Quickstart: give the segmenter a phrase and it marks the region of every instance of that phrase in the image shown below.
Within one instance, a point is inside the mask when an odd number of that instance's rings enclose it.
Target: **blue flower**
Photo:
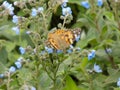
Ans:
[[[91,53],[89,53],[88,56],[88,60],[91,60],[93,57]]]
[[[2,5],[6,8],[9,7],[9,3],[6,1],[4,1]]]
[[[4,74],[0,74],[0,78],[3,78],[4,76]]]
[[[89,1],[85,1],[81,2],[81,5],[87,9],[91,7],[90,6],[88,2]]]
[[[14,15],[14,11],[13,13],[14,10],[14,6],[13,8],[11,3],[9,7],[8,6],[9,13],[10,15]]]
[[[38,7],[38,13],[40,13],[44,11],[44,8],[42,7]]]
[[[73,49],[74,48],[73,45],[70,45],[70,49]]]
[[[18,16],[14,15],[12,21],[13,23],[18,24]]]
[[[35,17],[36,15],[37,17],[37,10],[34,8],[33,7],[31,14],[31,16]]]
[[[9,69],[10,74],[11,73],[14,73],[16,70],[17,69],[13,66],[12,65]]]
[[[16,60],[15,64],[18,69],[20,69],[22,66],[21,62],[17,61]]]
[[[40,55],[45,55],[45,50],[43,51],[42,52],[41,50]]]
[[[120,87],[120,77],[117,82],[117,86]]]
[[[62,0],[62,2],[68,2],[68,0]]]
[[[52,53],[53,53],[53,48],[45,47],[45,49],[49,54]]]
[[[95,50],[92,50],[91,53],[94,59],[95,55]]]
[[[61,5],[62,8],[65,8],[67,5],[66,1],[65,3],[64,1]]]
[[[2,4],[4,8],[8,10],[10,15],[14,15],[14,11],[13,13],[14,7],[13,8],[12,4],[10,4],[6,1],[4,1],[3,4]]]
[[[94,64],[94,71],[98,73],[101,73],[102,71],[102,70],[99,65]]]
[[[21,54],[25,54],[25,48],[21,47],[19,47],[20,52]]]
[[[80,38],[80,35],[79,35],[75,37],[75,41],[78,42]]]
[[[102,6],[103,4],[103,0],[97,0],[97,4],[98,6]]]
[[[65,7],[67,8],[62,8],[62,13],[64,16],[69,14],[70,16],[72,13],[72,11],[70,7]]]
[[[27,33],[28,35],[32,33],[31,31],[26,31],[26,35]]]
[[[18,26],[14,27],[11,29],[16,32],[17,36],[20,32],[20,30]]]
[[[108,48],[106,49],[108,53],[112,53],[112,49],[110,48]]]
[[[68,53],[72,53],[74,51],[72,49],[68,49],[67,51]]]
[[[76,51],[80,51],[82,49],[78,47],[77,46]]]
[[[58,55],[59,54],[64,52],[61,50],[57,50]]]
[[[88,55],[88,60],[90,60],[94,58],[95,56],[95,50],[92,50]]]
[[[20,57],[16,60],[21,63],[23,62],[23,57]]]
[[[31,85],[31,90],[36,90],[36,88],[32,86]]]

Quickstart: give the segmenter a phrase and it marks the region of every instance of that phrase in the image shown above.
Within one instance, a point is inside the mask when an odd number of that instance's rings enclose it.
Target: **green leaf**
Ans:
[[[114,21],[114,16],[112,12],[110,12],[106,11],[105,13],[104,11],[104,14],[108,20],[113,21]]]
[[[66,85],[64,89],[62,90],[81,90],[79,89],[78,88],[75,83],[70,76],[67,76],[66,79]]]
[[[5,65],[0,62],[0,74],[4,72],[6,67],[5,66]]]
[[[77,46],[80,46],[80,48],[85,48],[83,47],[87,46],[88,43],[93,40],[97,38],[96,37],[99,35],[96,35],[95,30],[91,28],[88,32],[86,37],[83,38],[85,39],[80,40],[77,44]]]
[[[69,3],[73,3],[80,4],[80,2],[83,0],[69,0]]]
[[[8,54],[5,48],[6,47],[2,47],[1,49],[0,47],[0,62],[3,62],[1,63],[6,64],[7,62],[7,58]]]
[[[104,86],[108,85],[112,83],[116,83],[118,79],[120,76],[120,71],[115,69],[109,68],[108,69],[109,76],[105,79],[104,84]]]
[[[81,61],[81,65],[79,65],[83,68],[85,68],[87,66],[88,62],[88,58],[87,57],[83,58],[83,60]]]
[[[4,44],[6,47],[7,52],[11,52],[15,47],[16,44],[13,42],[8,42],[10,41],[4,43]]]

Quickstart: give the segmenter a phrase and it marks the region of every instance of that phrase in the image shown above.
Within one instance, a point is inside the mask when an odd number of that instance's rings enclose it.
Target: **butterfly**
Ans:
[[[57,50],[64,50],[69,47],[71,47],[69,46],[75,43],[75,42],[79,40],[81,31],[81,29],[79,28],[75,29],[58,29],[52,32],[48,33],[48,37],[46,43],[47,46],[53,48]]]

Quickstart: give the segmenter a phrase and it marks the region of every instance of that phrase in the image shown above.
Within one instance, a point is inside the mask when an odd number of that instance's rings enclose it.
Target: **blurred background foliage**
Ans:
[[[110,0],[103,0],[103,4],[100,6],[97,5],[97,0],[88,0],[90,7],[86,9],[81,3],[85,0],[69,0],[66,5],[71,8],[72,12],[72,16],[68,19],[70,22],[65,24],[65,26],[63,27],[62,26],[64,19],[61,19],[62,15],[62,10],[61,5],[64,0],[18,0],[19,4],[17,6],[13,3],[17,0],[7,0],[8,2],[13,4],[14,10],[14,15],[20,16],[20,20],[17,26],[20,26],[19,34],[16,34],[12,29],[16,24],[12,22],[13,16],[5,13],[3,13],[2,2],[3,4],[4,0],[0,0],[0,5],[1,3],[0,10],[0,74],[4,74],[3,78],[0,77],[0,90],[119,90],[120,84],[119,84],[120,70],[120,5],[120,1]],[[82,31],[80,40],[76,43],[75,48],[80,48],[80,51],[74,51],[71,53],[59,53],[61,54],[54,53],[50,53],[50,54],[46,52],[43,54],[40,52],[44,51],[45,43],[47,39],[47,35],[49,31],[55,29],[55,28],[66,28],[68,29],[81,28]],[[9,70],[11,66],[15,66],[15,62],[20,57],[22,57],[22,68],[18,69],[12,74]],[[42,6],[44,9],[43,13],[36,16],[37,17],[32,17],[31,14],[32,8],[37,8]],[[89,60],[88,55],[92,50],[95,50],[95,57]],[[102,72],[96,72],[94,66],[95,64],[99,65]],[[20,53],[19,47],[24,47],[26,52],[23,54]],[[30,34],[26,34],[29,30]]]

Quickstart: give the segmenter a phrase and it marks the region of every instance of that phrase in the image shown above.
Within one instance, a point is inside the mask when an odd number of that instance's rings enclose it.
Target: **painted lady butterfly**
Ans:
[[[48,38],[46,42],[47,46],[54,48],[57,50],[64,50],[70,46],[70,45],[74,44],[74,42],[78,41],[80,37],[80,35],[81,29],[78,28],[73,30],[69,30],[65,29],[67,30],[60,29],[56,30],[53,32],[48,33]]]

